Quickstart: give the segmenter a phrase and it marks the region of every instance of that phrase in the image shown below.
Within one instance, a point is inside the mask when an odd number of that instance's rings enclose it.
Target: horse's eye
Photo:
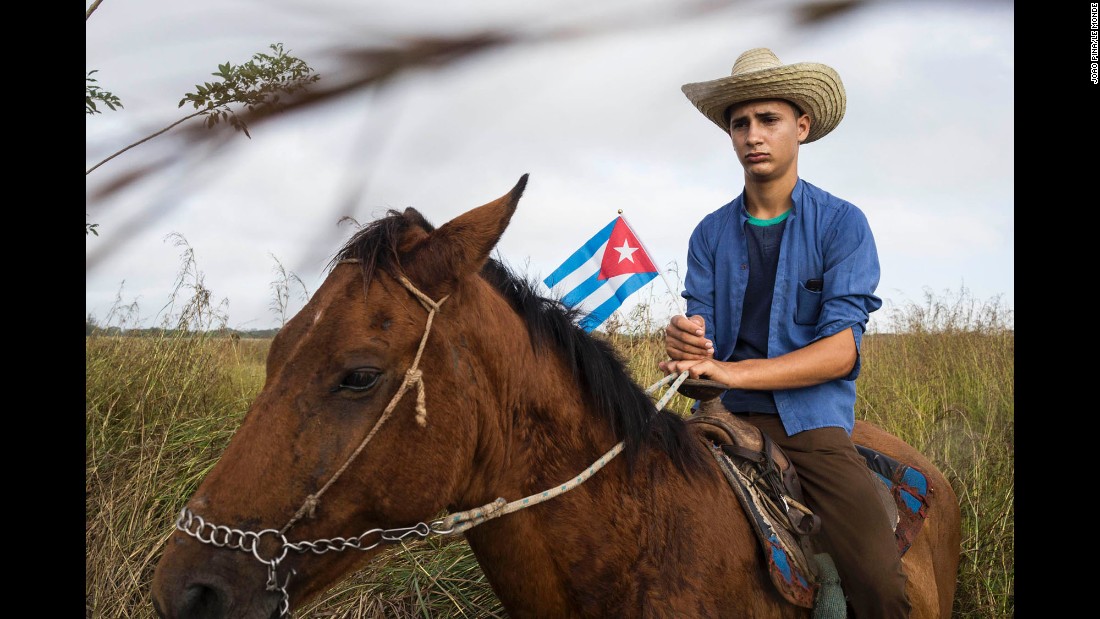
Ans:
[[[381,372],[371,369],[358,369],[346,375],[339,386],[340,389],[348,389],[354,391],[365,391],[371,389],[377,382],[381,375]]]

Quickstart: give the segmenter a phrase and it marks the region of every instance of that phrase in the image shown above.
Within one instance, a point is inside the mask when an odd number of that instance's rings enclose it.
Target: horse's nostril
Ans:
[[[197,619],[220,619],[226,617],[228,608],[226,601],[227,597],[225,593],[206,585],[197,584],[186,587],[180,614],[180,618]]]

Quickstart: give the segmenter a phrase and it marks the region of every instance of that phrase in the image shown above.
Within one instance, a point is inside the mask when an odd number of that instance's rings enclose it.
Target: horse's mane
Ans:
[[[630,376],[619,354],[608,341],[593,336],[577,326],[578,311],[564,306],[559,300],[540,295],[534,282],[520,276],[499,260],[490,258],[482,269],[481,276],[503,296],[527,325],[532,344],[537,351],[549,349],[559,353],[571,370],[575,381],[586,389],[597,413],[611,425],[617,439],[625,441],[625,455],[632,469],[644,444],[665,452],[681,472],[688,473],[702,470],[705,462],[697,441],[688,431],[683,419],[669,410],[656,411],[652,400]],[[416,209],[408,208],[403,212],[389,210],[386,217],[374,221],[357,232],[334,257],[328,268],[343,260],[354,259],[360,262],[366,287],[379,268],[393,276],[401,272],[401,244],[406,232],[417,226],[429,232],[435,229]]]

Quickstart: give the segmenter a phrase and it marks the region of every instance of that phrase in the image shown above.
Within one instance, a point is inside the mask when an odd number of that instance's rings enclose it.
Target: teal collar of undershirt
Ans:
[[[762,219],[756,218],[750,215],[748,217],[748,222],[752,225],[764,227],[774,225],[782,222],[787,218],[790,213],[789,208],[786,212],[772,219]]]

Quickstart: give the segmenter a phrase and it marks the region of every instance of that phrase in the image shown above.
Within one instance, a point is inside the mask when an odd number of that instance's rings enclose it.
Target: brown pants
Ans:
[[[859,619],[909,617],[910,607],[905,590],[906,582],[891,523],[876,494],[877,481],[844,429],[832,427],[804,431],[791,436],[786,434],[778,415],[749,413],[737,416],[759,428],[780,446],[794,464],[807,505],[820,518],[821,526],[813,541],[818,549],[828,553],[836,564],[844,591],[848,599],[850,614]]]

